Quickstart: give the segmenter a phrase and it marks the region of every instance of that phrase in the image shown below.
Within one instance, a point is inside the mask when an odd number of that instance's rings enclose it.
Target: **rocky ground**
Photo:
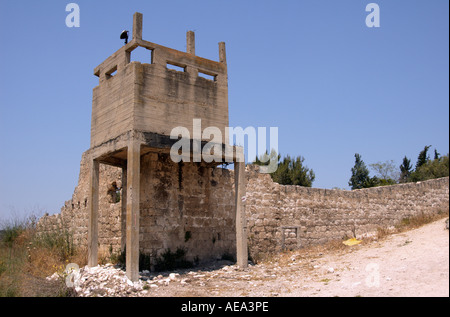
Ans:
[[[73,271],[67,276],[54,275],[48,279],[68,278],[69,283],[75,282],[74,288],[78,296],[148,296],[155,297],[162,296],[177,297],[190,296],[225,297],[244,296],[261,297],[290,296],[299,297],[340,296],[350,297],[359,296],[365,297],[392,296],[449,296],[449,231],[445,229],[445,220],[443,219],[414,230],[391,235],[380,241],[368,241],[352,246],[325,246],[279,254],[272,259],[255,265],[251,264],[247,269],[241,270],[230,261],[217,261],[195,269],[161,273],[141,272],[141,279],[134,283],[128,280],[123,270],[110,264],[91,268],[86,267]]]

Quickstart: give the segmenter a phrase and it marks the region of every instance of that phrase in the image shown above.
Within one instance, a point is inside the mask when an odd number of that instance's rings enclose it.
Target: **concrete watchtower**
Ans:
[[[172,146],[176,141],[170,138],[171,130],[176,127],[185,127],[190,131],[190,144],[198,142],[202,148],[208,140],[195,133],[193,126],[194,119],[201,119],[201,125],[205,127],[217,127],[222,133],[222,148],[228,147],[228,136],[225,129],[228,125],[228,91],[225,43],[219,43],[219,62],[210,60],[196,56],[194,35],[192,31],[187,32],[187,53],[142,40],[142,13],[135,13],[133,17],[133,28],[131,41],[122,47],[94,69],[94,74],[99,77],[99,85],[93,89],[91,136],[89,155],[91,164],[88,212],[89,216],[88,231],[88,266],[97,266],[98,258],[99,163],[122,167],[123,213],[126,217],[126,265],[128,277],[132,280],[138,280],[140,193],[141,157],[149,153],[169,153]],[[235,182],[236,242],[237,258],[239,266],[247,266],[247,252],[244,220],[243,203],[239,197],[244,197],[244,162],[236,152],[241,153],[241,148],[232,147],[232,159],[235,163]],[[130,62],[131,52],[140,46],[152,52],[150,63]],[[183,71],[170,70],[167,65],[179,66]],[[209,75],[211,79],[202,78],[199,73]],[[223,164],[216,161],[208,164]]]

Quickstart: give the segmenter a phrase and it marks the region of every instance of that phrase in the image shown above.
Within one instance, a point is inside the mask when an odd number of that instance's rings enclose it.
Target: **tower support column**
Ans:
[[[137,281],[139,278],[139,222],[140,212],[139,208],[140,198],[140,158],[141,146],[139,142],[133,140],[128,144],[127,163],[127,187],[126,192],[127,196],[126,207],[126,273],[128,278],[132,281]]]
[[[90,267],[97,266],[98,262],[98,222],[99,200],[99,162],[94,159],[91,161],[90,172],[89,190],[88,209],[88,218],[89,216],[88,225],[88,266]]]
[[[246,268],[248,264],[247,231],[247,225],[245,211],[245,196],[246,192],[245,177],[245,162],[243,152],[238,154],[238,156],[234,164],[235,166],[235,204],[236,226],[236,251],[237,265],[241,268]],[[237,151],[243,149],[241,148],[237,148]]]

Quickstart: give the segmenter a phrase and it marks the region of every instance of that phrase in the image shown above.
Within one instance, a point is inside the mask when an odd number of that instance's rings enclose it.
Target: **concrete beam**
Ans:
[[[140,198],[140,157],[141,147],[140,142],[131,139],[128,149],[127,172],[127,188],[126,217],[126,273],[128,278],[132,281],[137,281],[139,278],[139,222],[140,212],[139,208]]]
[[[89,219],[88,226],[88,266],[92,267],[98,265],[98,223],[99,201],[99,162],[96,160],[92,160],[90,170],[90,181],[89,192],[88,215]]]
[[[246,268],[248,265],[247,233],[247,225],[245,211],[245,197],[246,193],[245,176],[245,160],[239,160],[234,163],[235,168],[234,172],[235,182],[235,202],[236,224],[236,249],[237,265],[241,268]]]

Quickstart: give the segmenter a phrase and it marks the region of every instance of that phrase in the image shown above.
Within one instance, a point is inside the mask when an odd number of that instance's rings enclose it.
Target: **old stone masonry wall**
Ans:
[[[68,233],[74,245],[87,248],[88,226],[88,211],[87,213],[89,177],[88,154],[86,151],[82,156],[78,184],[75,189],[71,199],[65,202],[61,209],[60,213],[52,215],[46,215],[40,219],[37,225],[37,229],[40,234]],[[114,181],[119,189],[122,187],[121,179],[122,173],[120,168],[104,165],[100,165],[100,186],[99,205],[101,206],[99,210],[99,243],[101,247],[101,252],[109,252],[110,246],[116,252],[120,251],[122,240],[122,232],[124,224],[122,221],[122,210],[120,200],[121,199],[108,194],[108,189]]]
[[[280,251],[284,249],[295,249],[310,245],[323,243],[333,240],[370,235],[376,232],[378,228],[390,228],[404,219],[424,213],[435,213],[449,210],[449,177],[415,183],[411,183],[349,191],[312,188],[297,186],[281,185],[273,182],[270,175],[257,173],[258,166],[251,166],[248,171],[246,210],[248,225],[249,250],[252,257],[258,257],[268,253]]]
[[[141,172],[139,246],[142,253],[148,255],[154,260],[169,249],[172,253],[179,249],[184,249],[188,261],[200,261],[219,258],[225,255],[234,255],[236,248],[234,201],[234,184],[233,171],[216,167],[207,166],[202,163],[173,163],[168,154],[148,153],[141,158]],[[112,253],[119,254],[126,246],[126,209],[123,205],[122,174],[121,168],[100,164],[99,177],[99,205],[98,232],[99,252],[106,256]],[[81,160],[79,181],[71,200],[66,201],[59,214],[43,216],[40,220],[37,227],[39,234],[61,232],[72,239],[74,245],[88,248],[88,196],[89,179],[88,152],[84,152]]]
[[[295,249],[310,245],[324,243],[328,241],[373,234],[379,228],[390,228],[406,218],[425,213],[449,211],[449,177],[421,182],[349,191],[312,188],[282,185],[273,182],[269,174],[259,174],[257,165],[246,167],[246,210],[249,254],[254,258],[285,249]],[[143,158],[141,193],[140,250],[155,255],[169,248],[173,250],[180,246],[188,248],[190,258],[199,257],[204,259],[219,257],[224,254],[235,254],[234,176],[232,170],[194,165],[181,166],[155,154]],[[101,164],[100,172],[99,235],[100,252],[118,252],[123,249],[125,241],[125,217],[122,213],[122,206],[107,191],[114,181],[121,188],[121,169]],[[63,230],[70,232],[75,245],[86,246],[88,218],[87,210],[88,170],[85,152],[81,161],[79,181],[71,200],[66,201],[59,214],[42,217],[38,224],[38,230],[42,233]]]

